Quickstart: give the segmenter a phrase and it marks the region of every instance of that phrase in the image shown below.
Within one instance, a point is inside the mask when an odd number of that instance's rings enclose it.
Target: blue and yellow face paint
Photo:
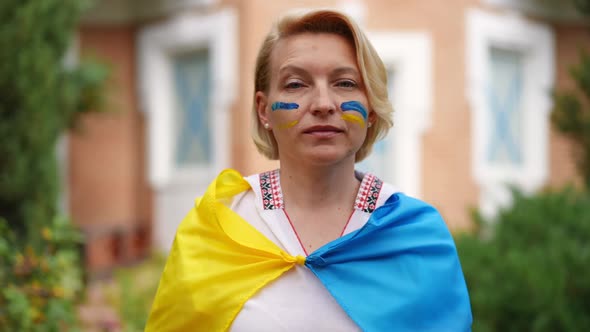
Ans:
[[[345,121],[359,124],[360,126],[364,126],[365,122],[361,116],[354,114],[345,113],[340,117]]]
[[[342,103],[340,107],[345,112],[349,112],[342,115],[342,120],[358,124],[361,126],[364,126],[368,118],[368,113],[366,109],[363,104],[358,101],[348,101]],[[271,106],[271,111],[284,110],[295,110],[299,108],[299,105],[296,103],[292,103],[282,102],[276,101]],[[287,129],[295,126],[298,122],[297,120],[285,123],[278,126],[278,129]],[[351,113],[348,111],[353,111],[357,113]]]
[[[278,125],[277,129],[286,129],[290,128],[294,126],[300,121],[297,120],[293,120],[295,121],[292,121]]]
[[[292,110],[300,108],[298,107],[300,106],[296,103],[276,102],[275,102],[271,105],[271,109],[272,111],[281,110]]]
[[[364,126],[368,118],[368,113],[366,109],[360,102],[356,101],[348,101],[342,103],[341,106],[342,111],[346,112],[349,111],[353,111],[359,113],[360,115],[353,113],[346,113],[342,115],[342,119],[346,121],[356,123],[362,126]]]
[[[295,110],[299,108],[299,105],[296,103],[290,103],[277,101],[277,102],[272,103],[271,108],[272,111],[283,110],[289,111],[290,110]],[[298,120],[288,122],[284,123],[277,126],[277,129],[286,129],[290,128],[294,126],[298,123]]]

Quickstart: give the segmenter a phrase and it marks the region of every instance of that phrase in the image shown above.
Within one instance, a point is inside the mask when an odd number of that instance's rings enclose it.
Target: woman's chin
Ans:
[[[354,164],[354,159],[355,154],[351,151],[343,151],[342,149],[324,148],[316,148],[301,155],[300,159],[295,162],[307,163],[313,165],[323,166],[339,164],[349,161]]]

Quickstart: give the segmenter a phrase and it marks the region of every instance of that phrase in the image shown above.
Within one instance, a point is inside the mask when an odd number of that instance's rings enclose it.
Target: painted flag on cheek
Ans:
[[[179,228],[156,294],[145,331],[227,331],[246,301],[261,289],[297,264],[304,264],[315,274],[345,311],[363,331],[470,331],[471,315],[468,294],[452,239],[438,213],[428,205],[400,194],[393,195],[386,204],[375,211],[365,226],[358,230],[329,243],[305,258],[291,256],[259,232],[228,207],[233,196],[249,189],[249,185],[237,171],[227,170],[220,174],[185,218]]]

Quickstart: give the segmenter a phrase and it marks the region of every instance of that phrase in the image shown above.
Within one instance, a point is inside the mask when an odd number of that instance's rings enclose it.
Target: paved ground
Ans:
[[[87,332],[118,332],[122,331],[120,319],[119,318],[116,309],[109,306],[106,301],[103,291],[104,286],[97,284],[93,285],[89,285],[87,289],[87,301],[78,308],[79,317],[83,327],[83,330]]]

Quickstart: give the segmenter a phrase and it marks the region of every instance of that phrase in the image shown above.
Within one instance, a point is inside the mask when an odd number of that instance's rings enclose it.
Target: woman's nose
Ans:
[[[312,114],[316,115],[331,114],[335,112],[337,108],[336,101],[334,97],[330,92],[328,87],[321,86],[317,86],[311,107]]]

